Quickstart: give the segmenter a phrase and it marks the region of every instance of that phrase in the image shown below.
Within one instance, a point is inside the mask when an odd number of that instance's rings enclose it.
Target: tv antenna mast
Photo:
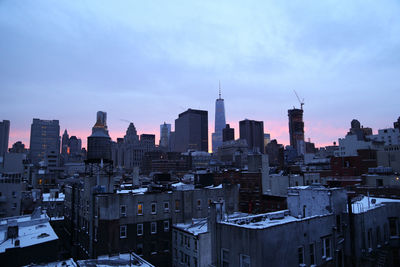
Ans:
[[[300,98],[295,90],[293,90],[300,104],[301,108],[302,111],[303,109],[304,101],[304,97],[301,101]]]

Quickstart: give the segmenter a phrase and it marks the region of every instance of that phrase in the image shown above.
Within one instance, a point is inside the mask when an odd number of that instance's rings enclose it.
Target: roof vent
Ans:
[[[14,244],[16,248],[17,247],[20,246],[20,240],[16,239],[18,240],[15,240]]]

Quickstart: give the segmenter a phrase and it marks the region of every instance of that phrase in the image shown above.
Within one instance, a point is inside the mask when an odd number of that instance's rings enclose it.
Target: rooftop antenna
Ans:
[[[293,90],[301,106],[301,110],[303,110],[304,101],[304,97],[303,100],[300,100],[300,98],[295,90]]]
[[[219,79],[219,99],[221,99],[221,84]]]

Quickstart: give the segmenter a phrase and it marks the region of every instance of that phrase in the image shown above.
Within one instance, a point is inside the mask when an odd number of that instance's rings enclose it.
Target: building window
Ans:
[[[126,217],[126,205],[121,205],[120,208],[120,216],[122,217]]]
[[[164,202],[164,212],[167,212],[165,213],[169,212],[169,202]]]
[[[126,238],[127,236],[127,226],[125,225],[121,225],[120,228],[120,238]]]
[[[151,241],[150,247],[151,253],[152,255],[157,254],[156,246],[156,242],[154,240],[152,243]]]
[[[178,235],[176,231],[175,230],[173,234],[174,236],[174,244],[177,245],[177,239]]]
[[[157,222],[151,222],[151,234],[156,234],[157,232]]]
[[[186,254],[185,255],[185,263],[188,265],[186,266],[190,266],[190,256]]]
[[[138,243],[136,247],[136,253],[141,256],[143,255],[143,244],[142,243]]]
[[[341,231],[341,217],[338,213],[338,215],[336,215],[336,224],[337,232],[340,233]]]
[[[188,244],[187,246],[188,241],[188,237],[186,236],[184,236],[184,243],[187,248]]]
[[[193,257],[193,263],[194,267],[198,267],[198,262],[196,257]]]
[[[180,212],[180,201],[179,200],[175,200],[175,210],[176,212]]]
[[[167,220],[165,221],[164,222],[164,231],[167,232],[169,231],[169,221]]]
[[[316,260],[315,259],[315,247],[314,243],[312,243],[309,245],[310,253],[310,265],[315,265]]]
[[[12,197],[15,198],[16,198],[16,192],[14,190],[12,193]]]
[[[377,235],[376,241],[378,246],[382,245],[381,244],[381,235],[380,226],[377,226],[376,231],[376,237]]]
[[[221,250],[222,258],[221,256],[222,260],[222,267],[229,267],[229,250],[225,249],[222,248]]]
[[[174,248],[174,258],[177,259],[178,259],[178,252],[176,248]]]
[[[250,256],[242,254],[240,254],[240,267],[250,267]]]
[[[398,234],[397,222],[397,218],[393,217],[391,217],[390,219],[389,217],[389,222],[390,236],[393,237],[397,236]]]
[[[303,246],[299,247],[298,248],[298,261],[299,265],[305,264],[304,263],[304,250]]]
[[[156,212],[156,203],[154,202],[152,203],[151,204],[151,214],[156,214],[157,210]]]
[[[17,203],[13,203],[12,209],[16,209],[17,207]]]
[[[183,246],[183,235],[184,234],[180,233],[180,246]]]
[[[143,203],[138,203],[137,208],[137,214],[139,215],[143,215]]]
[[[142,236],[143,234],[143,224],[137,224],[137,234],[138,236]]]
[[[198,199],[197,202],[197,209],[201,209],[201,199]]]
[[[372,247],[372,230],[371,227],[368,231],[368,237],[367,235],[368,241],[368,247],[371,251]]]
[[[183,253],[184,252],[180,251],[180,262],[183,263],[184,262],[184,258]]]
[[[330,237],[326,237],[322,239],[322,258],[326,259],[330,259],[331,257],[331,242]]]
[[[198,247],[198,242],[196,238],[194,238],[194,250],[197,251]]]

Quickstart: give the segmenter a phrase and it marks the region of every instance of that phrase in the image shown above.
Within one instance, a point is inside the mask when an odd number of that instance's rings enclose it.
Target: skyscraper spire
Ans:
[[[221,84],[219,80],[219,99],[221,99]]]

